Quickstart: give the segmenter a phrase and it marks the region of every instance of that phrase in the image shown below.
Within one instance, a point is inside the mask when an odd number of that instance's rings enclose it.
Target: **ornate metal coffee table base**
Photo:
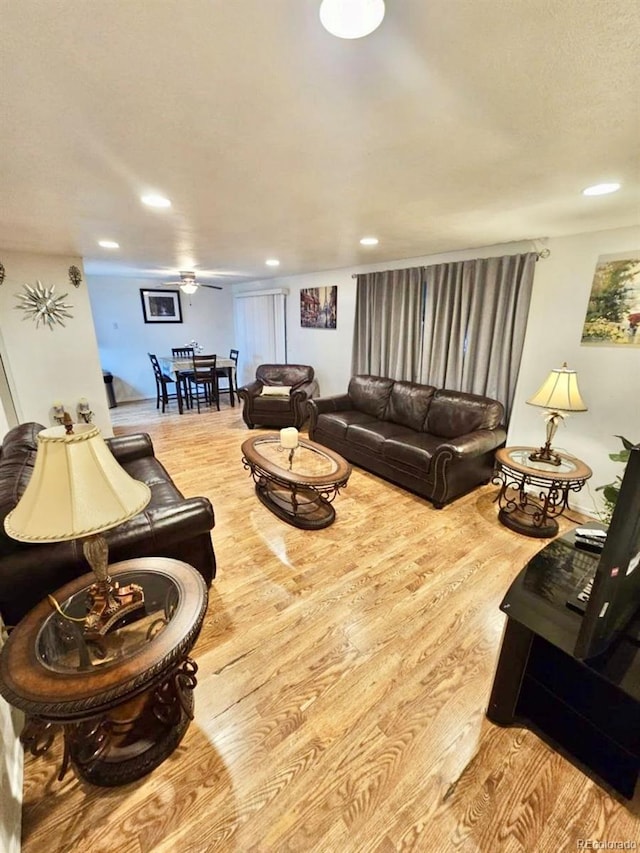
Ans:
[[[257,495],[261,502],[280,519],[298,528],[314,530],[324,528],[332,524],[335,519],[335,511],[328,498],[313,489],[300,486],[283,485],[277,482],[263,477],[256,482],[255,489]],[[331,497],[336,496],[334,491]]]

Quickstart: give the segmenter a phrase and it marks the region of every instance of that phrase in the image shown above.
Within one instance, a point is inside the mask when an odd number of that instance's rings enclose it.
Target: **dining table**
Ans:
[[[161,371],[166,375],[170,377],[176,381],[177,398],[179,414],[183,414],[185,400],[182,391],[185,386],[183,380],[188,379],[188,375],[193,372],[193,363],[191,357],[165,356],[158,355],[158,360]],[[224,358],[216,357],[216,369],[222,369],[226,371],[229,385],[229,395],[231,406],[235,406],[234,386],[235,382],[234,372],[235,368],[235,361],[230,358]]]

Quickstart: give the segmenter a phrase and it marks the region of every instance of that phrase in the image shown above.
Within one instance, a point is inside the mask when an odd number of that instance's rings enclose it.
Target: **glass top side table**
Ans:
[[[568,506],[569,493],[580,491],[592,474],[591,469],[576,457],[560,454],[561,464],[556,466],[549,463],[529,460],[529,456],[537,448],[516,446],[499,449],[496,453],[496,469],[493,481],[501,487],[496,499],[500,507],[498,517],[502,524],[518,533],[537,538],[550,538],[558,534],[559,527],[557,519]]]
[[[173,751],[183,737],[192,718],[197,667],[189,655],[201,629],[207,605],[207,588],[201,575],[190,565],[170,558],[150,557],[122,561],[109,567],[110,576],[120,584],[139,583],[145,596],[143,609],[127,615],[104,636],[84,635],[82,617],[86,614],[85,595],[94,575],[84,575],[61,588],[53,596],[63,614],[53,610],[48,599],[40,603],[13,629],[0,655],[0,694],[13,705],[25,711],[28,718],[20,740],[36,756],[48,751],[59,728],[64,735],[64,751],[58,779],[62,780],[70,764],[80,778],[97,785],[113,786],[132,782],[154,769]]]
[[[39,631],[36,640],[36,654],[42,665],[56,673],[78,673],[91,671],[93,667],[106,669],[128,660],[139,652],[165,629],[175,614],[180,602],[181,588],[171,576],[151,571],[142,572],[128,571],[118,575],[118,582],[121,587],[134,583],[142,586],[144,593],[144,610],[125,618],[105,635],[86,638],[82,628],[82,619],[86,611],[86,589],[81,590],[58,604],[62,612],[52,612],[45,621]]]

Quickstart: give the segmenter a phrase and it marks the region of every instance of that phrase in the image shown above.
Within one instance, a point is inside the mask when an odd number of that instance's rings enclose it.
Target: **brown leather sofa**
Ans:
[[[257,425],[279,427],[295,426],[299,429],[308,418],[307,401],[319,392],[313,366],[297,364],[262,364],[256,368],[256,378],[253,382],[238,389],[238,396],[243,402],[243,419],[251,430]],[[283,388],[282,394],[272,396],[269,391],[277,392],[278,388]]]
[[[210,532],[215,523],[213,509],[209,499],[202,497],[184,498],[161,463],[155,458],[152,442],[146,433],[105,439],[107,444],[118,461],[131,476],[147,484],[152,491],[151,501],[142,513],[104,534],[108,542],[110,563],[135,557],[162,556],[175,558],[195,566],[209,586],[216,573],[216,563]],[[6,626],[15,625],[28,611],[45,597],[69,581],[90,571],[83,555],[81,541],[40,544],[21,543],[12,539],[4,532],[4,519],[20,499],[30,478],[36,457],[37,435],[44,427],[36,423],[26,423],[11,429],[6,435],[0,449],[0,613]]]
[[[335,450],[348,460],[428,499],[438,508],[489,479],[492,475],[495,450],[505,444],[506,432],[502,425],[504,410],[501,403],[486,397],[439,389],[430,386],[367,375],[356,375],[350,381],[347,394],[311,400],[308,404],[310,413],[309,438]]]

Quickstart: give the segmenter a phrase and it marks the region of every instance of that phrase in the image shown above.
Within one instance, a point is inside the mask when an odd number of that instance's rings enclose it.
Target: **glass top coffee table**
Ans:
[[[303,529],[321,529],[331,524],[335,518],[335,511],[332,505],[334,498],[347,483],[352,470],[350,464],[334,451],[308,439],[300,438],[298,446],[292,451],[281,447],[279,433],[269,433],[250,438],[242,444],[243,464],[250,472],[255,483],[256,494],[263,504],[283,521]]]

